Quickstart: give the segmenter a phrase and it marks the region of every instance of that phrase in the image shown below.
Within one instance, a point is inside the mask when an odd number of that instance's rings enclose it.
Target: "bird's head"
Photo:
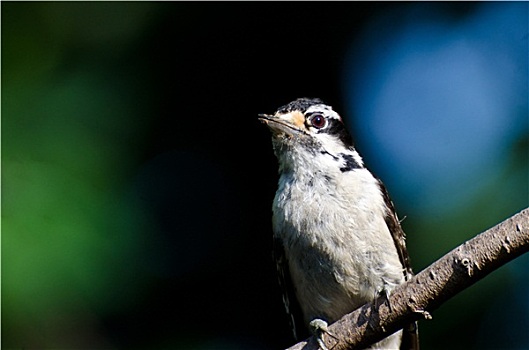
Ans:
[[[351,137],[338,113],[333,110],[331,106],[327,105],[320,99],[300,98],[281,107],[272,115],[263,114],[259,115],[259,119],[268,126],[271,132],[275,151],[280,161],[290,158],[288,154],[295,154],[306,153],[312,155],[312,159],[318,158],[322,155],[333,157],[341,163],[344,155],[354,157],[360,167],[363,163],[354,149]]]

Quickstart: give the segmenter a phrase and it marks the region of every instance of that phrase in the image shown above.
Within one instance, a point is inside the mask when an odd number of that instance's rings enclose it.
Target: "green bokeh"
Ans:
[[[3,344],[7,346],[46,347],[110,346],[97,332],[97,314],[130,306],[141,290],[142,276],[133,268],[135,255],[139,249],[145,223],[141,208],[127,197],[127,176],[137,160],[144,130],[148,125],[138,101],[149,99],[138,82],[130,82],[127,65],[120,66],[121,61],[125,61],[133,40],[149,22],[150,3],[134,4],[123,8],[110,3],[3,3],[2,8],[2,195],[2,278]]]

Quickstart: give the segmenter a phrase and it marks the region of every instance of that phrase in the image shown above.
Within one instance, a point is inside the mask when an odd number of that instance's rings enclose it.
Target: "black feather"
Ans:
[[[295,341],[299,341],[306,338],[310,335],[304,323],[301,307],[296,296],[295,288],[291,279],[289,266],[288,263],[283,245],[280,239],[274,237],[273,255],[276,265],[280,288],[281,286],[284,306],[288,316],[293,336]]]
[[[286,105],[280,107],[276,112],[277,113],[282,114],[287,113],[298,110],[302,113],[305,113],[307,109],[314,105],[319,104],[323,104],[325,103],[321,100],[317,98],[299,98],[294,101],[291,102]]]
[[[354,147],[353,143],[352,138],[346,127],[341,120],[336,119],[332,118],[329,118],[328,121],[329,124],[327,128],[321,130],[318,132],[322,132],[334,135],[343,143],[345,147],[349,149],[353,149]]]
[[[384,184],[377,178],[387,209],[385,220],[392,237],[399,256],[400,261],[404,269],[405,280],[408,281],[413,275],[410,259],[406,246],[405,238],[405,234],[401,226],[392,201]],[[418,326],[417,322],[413,322],[403,327],[401,350],[419,350],[419,343]]]

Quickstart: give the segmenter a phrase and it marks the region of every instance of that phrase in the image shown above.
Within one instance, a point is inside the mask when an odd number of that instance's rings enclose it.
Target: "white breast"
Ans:
[[[273,208],[273,221],[275,235],[280,237],[283,241],[298,299],[303,310],[306,323],[315,318],[324,318],[330,323],[364,303],[371,300],[384,290],[391,290],[394,286],[403,282],[403,269],[392,239],[384,219],[386,208],[376,179],[365,169],[357,169],[342,174],[337,166],[329,167],[318,165],[316,169],[336,169],[336,174],[330,170],[325,173],[312,169],[308,161],[306,166],[281,174]],[[321,155],[319,161],[332,161]]]

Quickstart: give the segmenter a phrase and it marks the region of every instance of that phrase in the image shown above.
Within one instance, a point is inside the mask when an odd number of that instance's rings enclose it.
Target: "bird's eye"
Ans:
[[[311,116],[310,121],[311,125],[316,128],[319,129],[323,128],[326,124],[326,120],[325,117],[319,114],[318,114]]]

